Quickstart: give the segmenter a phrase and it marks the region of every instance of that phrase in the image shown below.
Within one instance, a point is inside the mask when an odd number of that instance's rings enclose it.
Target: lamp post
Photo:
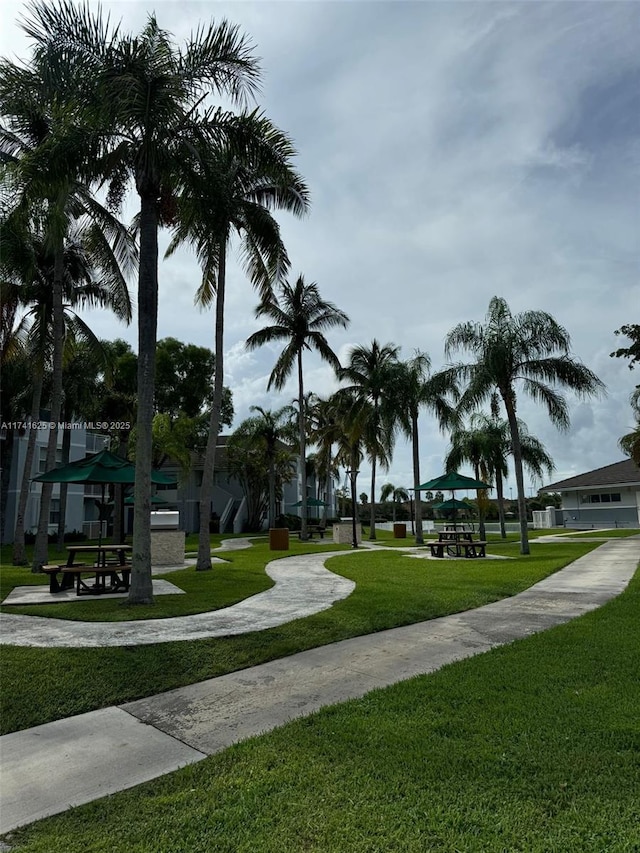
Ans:
[[[347,469],[347,475],[350,476],[351,488],[352,512],[352,548],[356,549],[358,548],[357,537],[357,527],[356,512],[357,508],[356,501],[356,481],[359,470],[355,469]]]

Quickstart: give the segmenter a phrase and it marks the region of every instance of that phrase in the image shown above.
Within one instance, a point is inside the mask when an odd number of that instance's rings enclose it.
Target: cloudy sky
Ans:
[[[624,323],[639,322],[638,239],[640,172],[640,31],[637,2],[269,2],[128,2],[101,4],[125,29],[140,30],[149,12],[181,42],[201,22],[226,17],[252,37],[264,71],[260,103],[272,120],[293,137],[299,154],[297,165],[311,189],[312,209],[303,221],[279,215],[295,276],[301,273],[352,318],[348,329],[330,334],[330,343],[344,361],[351,346],[377,340],[399,344],[406,359],[418,348],[430,353],[435,370],[444,365],[443,337],[459,321],[482,321],[492,295],[505,297],[513,311],[546,309],[571,333],[573,354],[599,375],[609,389],[606,398],[582,402],[570,397],[572,427],[568,434],[557,433],[543,411],[521,398],[519,412],[531,431],[543,441],[556,462],[554,481],[623,459],[616,440],[633,425],[628,396],[640,377],[608,354],[622,342],[613,333]],[[296,394],[294,378],[281,396],[265,392],[277,349],[246,353],[243,341],[259,327],[252,313],[257,299],[236,264],[230,271],[226,327],[225,381],[233,390],[237,422],[247,416],[250,404],[276,409]],[[160,265],[159,335],[213,347],[213,316],[193,308],[193,295],[200,279],[196,262],[187,250]],[[441,474],[448,441],[426,414],[421,423],[421,479]],[[27,43],[14,22],[25,4],[5,0],[0,41],[3,56],[25,55]],[[337,387],[332,373],[311,355],[305,362],[305,388],[325,396]],[[412,479],[409,447],[399,441],[390,472],[377,481],[409,486]],[[89,320],[101,337],[124,337],[135,346],[137,332],[94,312]],[[364,464],[359,488],[368,491]]]

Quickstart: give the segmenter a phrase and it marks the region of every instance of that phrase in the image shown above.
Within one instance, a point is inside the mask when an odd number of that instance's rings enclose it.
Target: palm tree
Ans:
[[[302,517],[301,540],[307,540],[307,480],[305,467],[306,451],[306,413],[304,390],[302,353],[306,349],[315,349],[337,372],[340,368],[339,360],[329,345],[323,333],[325,329],[348,326],[349,318],[332,303],[322,299],[316,283],[306,284],[301,274],[293,287],[286,282],[280,286],[280,299],[274,294],[267,297],[256,309],[256,317],[266,317],[274,321],[274,325],[263,328],[251,335],[246,342],[247,349],[253,350],[265,344],[280,341],[287,342],[271,373],[267,388],[281,390],[296,367],[298,376],[299,436],[301,484],[301,513]]]
[[[276,463],[279,446],[295,443],[296,433],[296,428],[292,419],[292,406],[286,406],[273,412],[257,406],[253,406],[249,409],[259,413],[259,417],[255,419],[254,437],[265,445],[265,453],[268,465],[269,491],[268,516],[268,525],[270,529],[275,526],[276,510]]]
[[[459,411],[472,411],[491,400],[496,391],[505,408],[510,429],[517,488],[522,554],[529,553],[521,442],[517,416],[517,387],[534,400],[544,404],[553,423],[560,429],[567,429],[570,423],[566,399],[553,387],[559,385],[585,398],[604,391],[604,385],[592,371],[570,356],[570,335],[549,313],[541,311],[526,311],[513,316],[504,298],[492,297],[484,324],[467,322],[458,325],[447,334],[445,349],[447,357],[459,350],[469,352],[475,359],[469,363],[452,365],[446,372],[466,386],[460,400]]]
[[[448,401],[446,395],[451,395],[455,400],[457,393],[457,387],[451,378],[441,374],[430,375],[430,357],[425,353],[417,350],[414,357],[405,362],[400,362],[393,367],[393,380],[390,384],[393,400],[392,404],[396,414],[398,426],[406,436],[410,438],[412,443],[413,471],[415,506],[415,540],[418,545],[424,544],[422,521],[422,505],[420,489],[419,434],[418,425],[420,410],[425,407],[435,415],[441,430],[455,423],[456,417],[454,408]]]
[[[337,448],[335,463],[345,468],[350,482],[350,494],[353,525],[353,547],[357,549],[357,538],[356,527],[358,510],[356,497],[357,493],[357,478],[360,466],[366,451],[367,428],[373,413],[372,403],[361,395],[347,389],[342,389],[332,395],[327,402],[331,427],[328,432]],[[383,447],[378,447],[376,452],[383,453]]]
[[[368,436],[369,454],[371,461],[371,483],[370,530],[369,539],[376,540],[375,523],[375,492],[376,468],[378,463],[385,469],[388,464],[393,448],[393,427],[396,413],[392,404],[392,368],[396,365],[399,348],[391,343],[381,346],[375,338],[370,347],[356,346],[349,352],[349,364],[339,372],[339,378],[350,383],[345,390],[356,393],[372,403],[372,418],[368,426]],[[376,452],[383,436],[387,439],[382,443],[383,455]]]
[[[288,138],[265,119],[256,120],[256,138],[252,156],[238,157],[230,145],[220,145],[210,151],[179,200],[179,215],[168,255],[182,242],[191,242],[201,263],[203,278],[195,301],[204,307],[215,301],[215,355],[216,363],[210,424],[200,495],[200,519],[197,570],[211,570],[209,519],[223,388],[224,328],[224,311],[228,244],[234,232],[242,238],[242,259],[253,284],[264,298],[289,269],[289,261],[277,223],[269,211],[274,208],[285,209],[300,217],[308,207],[308,190],[290,164],[295,151]]]
[[[63,314],[62,363],[64,367],[65,349],[68,357],[76,340],[84,340],[94,353],[100,351],[100,345],[88,326],[74,311],[78,308],[103,307],[112,309],[118,318],[128,322],[132,316],[128,290],[116,257],[101,245],[97,252],[90,232],[77,227],[63,245]],[[23,232],[20,240],[11,240],[2,266],[13,273],[14,297],[26,311],[23,320],[30,323],[27,340],[33,371],[31,422],[39,420],[43,383],[47,372],[53,373],[52,366],[54,347],[55,310],[53,281],[57,264],[44,234]],[[25,565],[24,523],[37,431],[30,430],[19,498],[12,559],[16,565]],[[49,503],[44,514],[42,501],[33,564],[33,571],[39,571],[47,556]],[[50,460],[50,445],[47,451],[46,469],[54,468],[55,456]],[[96,279],[93,263],[99,264],[101,276]],[[58,392],[54,377],[50,397]],[[55,406],[51,403],[52,419]]]
[[[150,508],[155,354],[158,290],[158,232],[161,224],[170,223],[175,213],[175,197],[198,154],[232,130],[241,138],[245,122],[219,109],[201,107],[206,95],[222,93],[237,103],[254,91],[258,77],[258,64],[247,40],[226,22],[197,29],[184,49],[178,49],[167,32],[160,28],[153,14],[137,38],[108,31],[99,11],[95,14],[68,1],[55,8],[41,1],[33,6],[35,20],[29,31],[43,49],[52,67],[63,65],[82,71],[81,80],[88,80],[79,93],[98,117],[102,140],[108,145],[107,155],[97,161],[96,167],[110,183],[110,200],[121,200],[131,177],[139,197],[140,263],[138,273],[138,399],[134,512],[134,542],[129,603],[152,603],[150,544]]]
[[[71,230],[81,217],[88,221],[83,224],[86,245],[91,244],[94,255],[115,255],[121,268],[126,271],[135,261],[132,244],[122,224],[94,198],[89,189],[88,164],[94,162],[96,150],[92,129],[77,109],[74,99],[77,89],[63,63],[55,63],[45,49],[41,51],[43,33],[38,30],[39,14],[47,9],[43,3],[31,6],[33,20],[23,22],[23,28],[35,42],[29,65],[16,65],[6,60],[0,61],[0,111],[5,118],[5,124],[0,130],[0,154],[3,164],[2,175],[5,221],[8,233],[19,242],[26,242],[31,231],[40,233],[51,256],[51,385],[50,420],[57,425],[61,413],[64,330],[64,309],[65,245]],[[40,517],[34,553],[34,570],[46,559],[49,508],[52,486],[44,483],[40,503]],[[57,428],[50,429],[47,453],[47,467],[53,467],[57,442]],[[116,279],[122,276],[119,269]]]
[[[632,459],[640,468],[640,386],[638,386],[631,396],[630,400],[636,421],[636,425],[634,429],[620,438],[619,442],[619,446],[622,451],[632,458]]]
[[[382,486],[380,496],[381,502],[386,502],[391,496],[392,502],[393,520],[394,524],[396,520],[396,504],[404,502],[408,502],[410,498],[407,490],[403,487],[397,487],[390,483],[387,483]]]
[[[494,481],[496,489],[501,537],[506,538],[504,502],[504,480],[508,475],[508,456],[512,454],[512,444],[509,425],[506,420],[500,420],[482,413],[473,413],[470,422],[470,429],[465,431],[461,427],[452,438],[453,446],[447,458],[447,467],[456,468],[464,461],[473,462],[472,455],[464,452],[465,448],[470,449],[475,445],[479,448],[482,459],[482,468],[487,479]],[[523,465],[533,477],[542,478],[545,472],[550,475],[555,466],[552,459],[538,439],[529,434],[525,423],[518,418],[518,425]]]
[[[316,469],[319,482],[324,479],[324,505],[322,515],[322,521],[326,526],[327,516],[327,503],[331,490],[332,479],[338,477],[338,469],[333,458],[333,447],[340,435],[340,426],[336,420],[331,401],[323,399],[312,393],[307,405],[309,436],[309,441],[318,448],[316,456]],[[318,492],[318,498],[322,497]]]

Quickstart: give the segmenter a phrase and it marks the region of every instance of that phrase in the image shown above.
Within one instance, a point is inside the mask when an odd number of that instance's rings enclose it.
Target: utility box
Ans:
[[[393,532],[394,538],[399,539],[406,538],[406,524],[402,523],[393,523]]]
[[[151,559],[152,567],[177,566],[184,566],[185,560],[185,532],[179,529],[179,511],[155,511],[150,513],[151,541]]]

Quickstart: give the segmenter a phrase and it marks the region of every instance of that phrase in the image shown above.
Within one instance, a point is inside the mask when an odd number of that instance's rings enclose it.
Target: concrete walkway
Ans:
[[[162,642],[200,639],[233,635],[274,627],[328,609],[335,602],[347,597],[355,587],[354,582],[331,572],[324,567],[324,561],[332,556],[345,555],[344,551],[327,552],[282,558],[268,563],[265,570],[274,582],[274,586],[227,608],[188,616],[140,621],[98,622],[70,621],[44,617],[18,615],[3,613],[0,622],[0,644],[37,647],[96,647],[151,644]]]
[[[238,741],[266,731],[325,706],[361,696],[371,690],[384,687],[565,622],[598,607],[624,590],[640,559],[639,538],[609,542],[522,593],[475,610],[339,642],[149,698],[47,724],[0,738],[3,770],[0,832],[135,785],[202,759]]]

